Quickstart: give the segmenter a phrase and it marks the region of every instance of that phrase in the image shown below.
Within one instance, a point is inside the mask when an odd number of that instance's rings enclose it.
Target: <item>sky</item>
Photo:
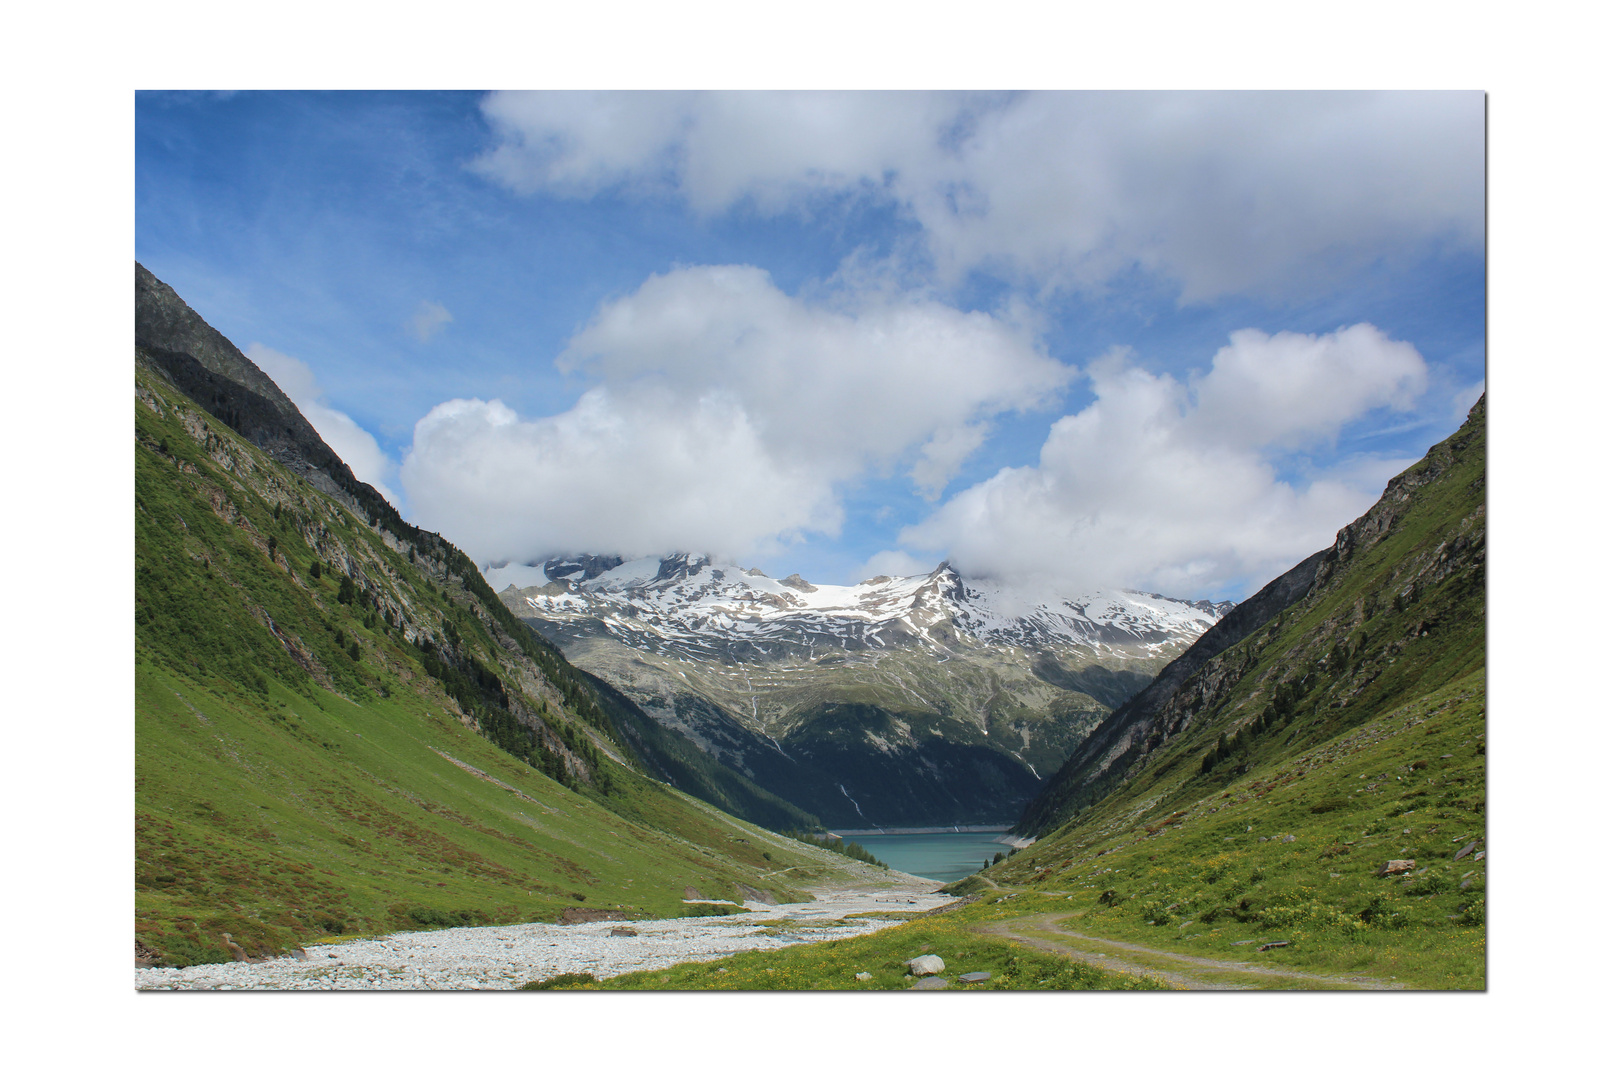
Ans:
[[[960,93],[957,92],[137,93],[135,104],[135,256],[273,376],[343,459],[418,524],[444,534],[484,565],[586,551],[638,555],[690,551],[830,584],[927,569],[948,558],[963,573],[1065,588],[1133,587],[1191,599],[1240,599],[1316,549],[1374,502],[1385,482],[1454,430],[1483,388],[1485,353],[1484,95],[1473,92]]]

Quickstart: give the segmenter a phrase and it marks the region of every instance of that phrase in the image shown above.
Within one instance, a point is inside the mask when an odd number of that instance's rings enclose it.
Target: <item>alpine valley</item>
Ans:
[[[641,958],[608,980],[573,968],[527,986],[589,989],[1484,988],[1486,412],[1482,396],[1458,431],[1404,472],[1327,546],[1234,606],[1114,590],[1076,596],[964,578],[947,563],[915,576],[822,586],[682,554],[632,560],[594,553],[482,569],[446,538],[412,525],[331,450],[276,384],[155,276],[135,266],[135,932],[137,964],[174,968],[255,960],[336,973],[343,939],[425,929],[619,920],[611,934],[650,946],[678,918],[743,919],[729,913],[753,903],[775,941],[692,962]],[[942,889],[862,860],[817,830],[1017,823],[1017,851]],[[907,909],[782,910],[841,889],[864,902],[880,890],[911,890]],[[484,984],[526,985],[514,964],[500,961]],[[599,958],[609,931],[582,940]]]
[[[807,831],[813,819],[700,751],[599,686],[509,613],[461,550],[404,520],[373,488],[357,480],[270,378],[155,277],[137,263],[134,384],[135,632],[134,916],[137,964],[183,966],[265,957],[323,939],[437,927],[680,916],[736,909],[687,903],[693,896],[728,904],[806,900],[810,885],[910,880],[766,829]]]
[[[1068,598],[1038,586],[1015,590],[990,581],[964,579],[946,563],[921,576],[872,578],[855,586],[817,585],[795,575],[780,579],[685,553],[656,558],[586,555],[484,569],[508,609],[554,643],[576,664],[735,771],[829,824],[846,828],[946,826],[1011,822],[1090,730],[1139,690],[1232,607],[1115,590]]]

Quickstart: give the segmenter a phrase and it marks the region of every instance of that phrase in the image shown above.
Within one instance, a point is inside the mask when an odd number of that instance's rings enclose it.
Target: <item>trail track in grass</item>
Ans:
[[[1280,969],[1258,962],[1217,960],[1162,950],[1126,942],[1085,935],[1060,928],[1057,923],[1073,917],[1076,912],[1057,912],[975,926],[977,932],[1000,936],[1024,945],[1063,955],[1115,972],[1158,979],[1174,989],[1206,990],[1320,989],[1325,990],[1382,990],[1407,989],[1402,983],[1362,976],[1329,976]]]

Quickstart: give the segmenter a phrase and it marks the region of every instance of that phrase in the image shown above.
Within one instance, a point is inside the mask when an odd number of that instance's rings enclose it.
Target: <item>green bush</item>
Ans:
[[[519,989],[527,991],[562,989],[577,986],[594,984],[598,981],[594,974],[586,972],[573,972],[560,974],[543,980],[532,980],[522,985]]]

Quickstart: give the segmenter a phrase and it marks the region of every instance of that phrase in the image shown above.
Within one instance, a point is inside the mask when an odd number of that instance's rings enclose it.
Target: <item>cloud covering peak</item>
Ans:
[[[907,466],[921,493],[934,498],[980,444],[995,417],[1046,403],[1079,373],[1046,355],[1026,328],[982,312],[964,312],[927,299],[891,295],[812,301],[781,293],[763,270],[748,266],[703,266],[651,276],[632,294],[605,302],[562,354],[558,366],[594,381],[573,408],[557,415],[526,420],[499,402],[456,400],[439,405],[419,422],[401,474],[416,511],[428,528],[454,528],[459,541],[479,560],[528,559],[557,552],[595,550],[640,554],[687,550],[736,555],[765,551],[813,532],[835,537],[843,524],[839,488],[872,472]]]
[[[1071,587],[1130,585],[1181,595],[1200,595],[1235,582],[1267,579],[1307,553],[1328,545],[1337,530],[1371,505],[1383,480],[1410,462],[1348,460],[1328,474],[1293,484],[1279,477],[1278,461],[1292,448],[1331,441],[1347,423],[1380,408],[1409,409],[1426,382],[1426,366],[1414,348],[1362,323],[1324,336],[1240,330],[1216,355],[1210,372],[1183,380],[1151,373],[1118,349],[1087,367],[1096,401],[1053,424],[1036,465],[1006,469],[954,496],[928,518],[901,531],[900,540],[914,549],[944,549],[965,573],[1015,581],[1035,577],[1059,580]]]

